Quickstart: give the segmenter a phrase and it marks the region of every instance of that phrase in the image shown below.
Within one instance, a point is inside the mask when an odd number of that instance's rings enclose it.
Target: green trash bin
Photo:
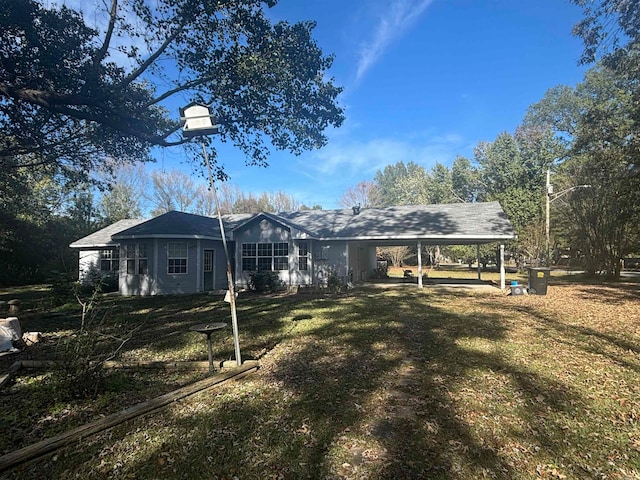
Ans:
[[[534,295],[546,295],[547,291],[548,281],[550,274],[551,269],[546,267],[529,267],[528,289],[528,293]]]

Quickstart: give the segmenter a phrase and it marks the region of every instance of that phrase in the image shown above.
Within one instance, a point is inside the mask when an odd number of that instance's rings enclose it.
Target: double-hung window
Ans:
[[[187,246],[186,242],[169,242],[167,248],[167,274],[187,274],[187,258],[188,260]]]
[[[288,247],[289,247],[288,243],[283,242],[281,243],[273,243],[273,270],[278,271],[284,270],[288,270]]]
[[[273,244],[269,243],[257,243],[257,270],[268,271],[273,270]]]
[[[254,243],[242,243],[242,271],[255,271],[257,268],[257,245]]]
[[[298,246],[298,267],[300,271],[307,271],[309,268],[309,258],[308,241],[301,241]]]
[[[144,275],[148,274],[148,269],[147,246],[145,243],[137,243],[135,244],[130,244],[122,246],[126,265],[126,271],[127,275]]]

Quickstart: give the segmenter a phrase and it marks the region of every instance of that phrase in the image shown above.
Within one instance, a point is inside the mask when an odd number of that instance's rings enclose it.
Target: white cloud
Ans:
[[[385,52],[391,43],[396,39],[402,36],[406,31],[412,27],[420,16],[429,6],[433,0],[393,0],[388,4],[388,8],[381,17],[377,26],[374,37],[366,44],[362,47],[357,67],[356,80],[360,80]]]
[[[322,149],[313,153],[312,161],[306,160],[301,160],[309,178],[326,177],[353,177],[360,181],[371,178],[386,166],[400,161],[417,163],[428,169],[438,162],[449,165],[464,146],[464,140],[460,135],[453,133],[446,133],[408,140],[403,139],[377,138],[366,141],[350,141],[346,138],[335,139]]]

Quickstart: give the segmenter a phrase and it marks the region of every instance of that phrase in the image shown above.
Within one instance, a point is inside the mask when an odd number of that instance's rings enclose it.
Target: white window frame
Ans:
[[[241,263],[242,271],[253,271],[257,270],[264,271],[287,271],[289,268],[289,256],[290,246],[288,242],[244,242],[241,247]],[[248,269],[244,268],[250,263],[253,265],[254,269]],[[277,265],[279,267],[284,266],[285,268],[274,269]],[[282,254],[286,251],[286,255]]]
[[[309,271],[309,258],[310,260],[309,251],[309,241],[303,240],[298,243],[298,271]]]
[[[117,272],[119,269],[119,249],[117,248],[115,249],[103,249],[99,250],[99,269],[101,273],[106,273]],[[103,268],[103,262],[108,262],[109,268],[107,269]]]
[[[167,275],[177,275],[188,274],[188,246],[186,242],[167,242]]]
[[[127,244],[123,245],[123,256],[125,263],[125,273],[128,275],[148,275],[148,264],[147,243],[136,243],[134,244]]]

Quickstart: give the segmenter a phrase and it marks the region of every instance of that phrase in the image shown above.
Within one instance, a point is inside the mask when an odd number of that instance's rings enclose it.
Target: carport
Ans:
[[[508,219],[498,202],[394,207],[384,210],[368,209],[355,215],[368,216],[356,220],[360,234],[347,239],[346,255],[350,276],[356,279],[364,279],[375,263],[375,247],[392,246],[413,246],[417,247],[418,273],[418,287],[423,289],[423,261],[422,250],[424,246],[475,245],[478,262],[477,277],[481,279],[480,245],[499,243],[500,287],[505,289],[504,245],[506,241],[514,239],[516,235]],[[367,259],[361,258],[364,251]]]

